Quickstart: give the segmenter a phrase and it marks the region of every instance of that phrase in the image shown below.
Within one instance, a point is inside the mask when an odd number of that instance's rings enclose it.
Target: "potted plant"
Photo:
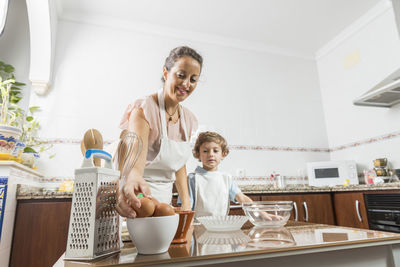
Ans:
[[[11,101],[15,102],[20,100],[20,88],[16,87],[23,84],[21,83],[17,83],[14,78],[14,68],[10,65],[5,64],[0,61],[0,87],[1,99],[0,122],[0,159],[8,159],[12,157],[12,154],[19,138],[21,136],[22,132],[18,124],[18,118],[16,114],[10,106],[12,104]]]
[[[40,139],[37,134],[40,127],[39,121],[37,119],[33,114],[40,110],[40,107],[34,106],[29,108],[27,114],[23,114],[24,116],[22,127],[22,133],[20,139],[25,145],[23,152],[21,156],[22,160],[22,163],[26,165],[31,167],[35,167],[37,159],[40,159],[40,154],[50,149],[53,146],[48,141]],[[56,154],[50,154],[48,158],[53,158]]]
[[[27,112],[26,112],[18,106],[18,102],[22,99],[21,93],[22,89],[20,87],[25,85],[24,83],[16,82],[14,74],[15,69],[13,66],[0,61],[0,87],[2,95],[1,101],[0,134],[3,125],[9,132],[11,127],[16,133],[13,140],[8,137],[10,150],[11,152],[6,155],[12,154],[17,157],[21,157],[22,163],[33,168],[36,161],[39,157],[39,154],[47,150],[53,146],[47,142],[40,139],[37,134],[40,127],[38,120],[33,114],[41,108],[36,106],[29,108]],[[49,158],[55,157],[54,155],[50,155]],[[2,141],[0,135],[0,147]],[[11,145],[13,148],[14,152],[11,151]],[[0,155],[3,153],[0,148]],[[3,124],[3,120],[6,122]]]

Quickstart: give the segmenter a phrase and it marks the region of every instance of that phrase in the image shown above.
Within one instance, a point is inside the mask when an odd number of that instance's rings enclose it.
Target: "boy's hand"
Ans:
[[[260,216],[264,219],[270,221],[279,221],[283,220],[283,217],[282,216],[270,214],[266,212],[260,212]]]

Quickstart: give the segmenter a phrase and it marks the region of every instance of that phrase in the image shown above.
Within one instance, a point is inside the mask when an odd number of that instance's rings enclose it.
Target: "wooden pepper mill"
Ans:
[[[103,140],[102,136],[98,130],[94,129],[90,129],[85,132],[83,140],[81,142],[81,150],[83,154],[84,155],[87,149],[103,149]],[[98,167],[101,167],[101,163],[100,158],[94,158],[94,165]]]

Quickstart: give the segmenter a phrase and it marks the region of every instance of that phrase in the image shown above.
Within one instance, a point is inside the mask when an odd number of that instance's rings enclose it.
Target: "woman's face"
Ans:
[[[201,69],[200,64],[196,60],[189,56],[185,56],[178,59],[175,63],[173,67],[168,71],[164,68],[163,72],[165,83],[164,88],[168,96],[175,102],[180,102],[186,99],[193,91],[196,87],[200,75]]]

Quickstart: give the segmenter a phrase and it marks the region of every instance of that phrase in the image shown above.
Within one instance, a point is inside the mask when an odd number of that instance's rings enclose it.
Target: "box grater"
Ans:
[[[67,245],[65,259],[75,259],[88,260],[114,253],[120,251],[119,230],[119,215],[115,209],[116,204],[117,182],[120,172],[112,169],[112,156],[108,153],[102,150],[94,149],[87,149],[81,169],[75,169],[75,179],[70,218]],[[105,160],[104,167],[95,167],[93,163],[93,157],[101,158]]]

